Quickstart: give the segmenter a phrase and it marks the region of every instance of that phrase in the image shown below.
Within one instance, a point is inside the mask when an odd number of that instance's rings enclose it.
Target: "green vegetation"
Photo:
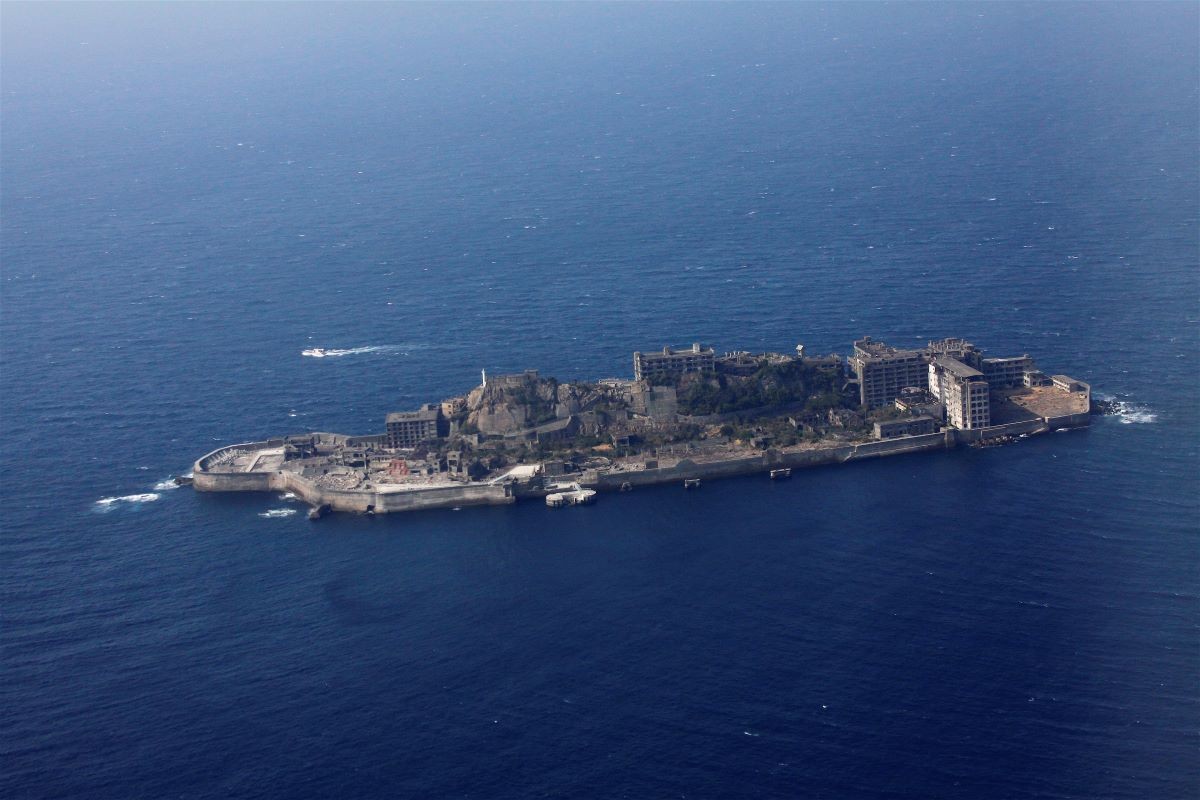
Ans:
[[[836,374],[810,366],[798,361],[772,364],[763,361],[751,376],[741,377],[720,374],[697,381],[690,375],[678,389],[678,403],[680,413],[691,415],[721,414],[801,402],[806,402],[806,410],[817,411],[842,406],[839,381]]]

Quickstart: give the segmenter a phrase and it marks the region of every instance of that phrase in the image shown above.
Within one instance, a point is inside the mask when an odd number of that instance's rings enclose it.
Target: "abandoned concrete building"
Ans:
[[[854,350],[849,361],[852,370],[858,380],[861,405],[871,409],[891,404],[904,388],[910,387],[925,388],[927,384],[927,359],[924,351],[899,349],[873,340],[868,336],[854,342]]]
[[[990,388],[982,372],[956,359],[946,356],[935,356],[928,366],[928,381],[929,391],[945,408],[947,422],[958,429],[972,429],[990,426]]]
[[[874,438],[879,439],[886,439],[905,436],[928,434],[936,431],[937,421],[933,417],[926,415],[883,421],[874,423]]]
[[[976,369],[981,369],[981,364],[983,359],[982,352],[979,348],[970,342],[958,337],[950,337],[945,339],[928,341],[927,347],[922,350],[929,360],[939,356],[944,356],[956,359]]]
[[[1027,373],[1037,373],[1037,367],[1030,355],[1026,354],[1021,356],[1000,358],[983,358],[980,368],[991,387],[995,388],[1004,387],[1014,387],[1028,385],[1025,377]]]
[[[692,372],[712,372],[715,368],[715,353],[713,349],[704,347],[698,343],[694,343],[691,348],[677,350],[670,347],[664,347],[661,352],[646,353],[634,352],[634,370],[635,380],[645,380],[653,376],[674,376]]]
[[[388,413],[385,420],[387,446],[394,449],[411,448],[423,441],[438,438],[441,432],[443,418],[439,404],[428,403],[416,411]]]
[[[942,406],[945,421],[954,426],[967,429],[990,425],[990,391],[1003,388],[1039,386],[1051,382],[1038,369],[1030,355],[997,358],[984,356],[980,349],[965,339],[953,338],[929,341],[927,347],[916,349],[898,349],[865,337],[855,343],[849,364],[857,380],[861,404],[871,409],[894,403],[902,409],[938,416],[931,402]],[[928,391],[929,399],[915,392]]]
[[[902,390],[894,402],[895,406],[898,410],[908,412],[915,415],[923,414],[942,422],[945,417],[944,408],[939,400],[932,395],[928,390],[915,387],[909,387]]]

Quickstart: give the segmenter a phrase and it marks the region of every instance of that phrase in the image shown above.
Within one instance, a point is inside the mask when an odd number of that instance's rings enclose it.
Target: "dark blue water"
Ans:
[[[466,797],[1185,798],[1200,792],[1197,370],[1200,366],[1198,16],[1195,4],[581,6],[5,5],[2,12],[0,316],[1,794],[6,797]],[[261,517],[281,500],[153,488],[216,444],[306,430],[377,432],[385,412],[470,389],[480,371],[534,367],[565,378],[630,374],[632,350],[703,340],[719,348],[845,350],[863,333],[900,345],[962,334],[996,355],[1024,353],[1130,403],[1131,414],[1005,448],[900,458],[802,473],[783,485],[751,478],[606,496],[594,507],[553,512],[535,504],[375,518]],[[299,356],[311,347],[383,349],[323,361]],[[96,501],[154,492],[154,501]]]

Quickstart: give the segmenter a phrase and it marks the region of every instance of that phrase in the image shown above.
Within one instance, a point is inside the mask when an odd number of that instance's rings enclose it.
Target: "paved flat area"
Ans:
[[[992,405],[992,424],[1001,424],[1037,418],[1063,416],[1088,412],[1088,402],[1085,394],[1067,392],[1052,386],[1047,387],[1019,388],[998,392],[994,395]]]
[[[246,471],[275,471],[284,461],[284,448],[258,451],[255,458],[247,468]]]

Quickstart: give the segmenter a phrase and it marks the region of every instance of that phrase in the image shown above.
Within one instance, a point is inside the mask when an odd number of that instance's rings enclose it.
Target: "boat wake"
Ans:
[[[303,350],[301,355],[305,357],[320,358],[328,358],[399,350],[399,346],[389,345],[382,345],[378,346],[367,346],[341,349],[313,348]]]
[[[113,509],[119,504],[125,504],[138,505],[159,500],[161,495],[157,493],[142,493],[123,496],[107,497],[96,501],[95,506],[102,511],[108,511]]]
[[[160,480],[153,484],[152,491],[121,496],[104,497],[96,501],[94,505],[96,510],[105,512],[109,511],[122,504],[137,506],[161,499],[161,493],[177,489],[183,485],[190,484],[193,475],[190,471],[180,476],[173,476]],[[138,469],[150,469],[140,467]]]

